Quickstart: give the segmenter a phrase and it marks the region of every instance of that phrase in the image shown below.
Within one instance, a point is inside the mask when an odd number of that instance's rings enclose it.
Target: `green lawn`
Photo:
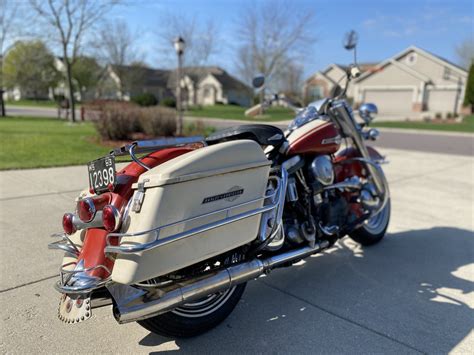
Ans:
[[[0,169],[32,168],[83,164],[109,152],[111,148],[103,147],[93,142],[97,135],[95,129],[91,123],[79,123],[73,124],[55,119],[49,118],[17,117],[0,118],[0,139],[2,143],[0,150]]]
[[[47,100],[20,100],[18,101],[5,101],[5,105],[8,106],[21,106],[36,107],[53,108],[57,108],[57,104],[55,101]],[[76,108],[80,107],[80,103],[76,103]]]
[[[246,117],[244,114],[246,108],[232,105],[217,105],[213,106],[205,106],[201,108],[190,108],[184,115],[195,117],[211,118],[230,119],[252,121],[284,121],[293,119],[295,115],[293,111],[285,108],[278,107],[274,107],[267,109],[263,117]]]
[[[464,118],[463,122],[459,123],[442,123],[420,122],[407,122],[403,121],[399,122],[380,122],[374,121],[370,126],[379,127],[391,128],[414,129],[444,131],[465,132],[474,133],[474,115],[471,115]]]

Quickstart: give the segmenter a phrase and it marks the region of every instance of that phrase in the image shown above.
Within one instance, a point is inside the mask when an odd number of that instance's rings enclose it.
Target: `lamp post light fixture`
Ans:
[[[177,128],[177,135],[182,135],[183,125],[182,99],[181,81],[182,79],[182,60],[184,52],[185,46],[185,40],[181,37],[177,37],[174,42],[174,47],[178,57],[177,83],[177,89],[176,93],[177,95],[177,99],[176,103],[178,115]]]

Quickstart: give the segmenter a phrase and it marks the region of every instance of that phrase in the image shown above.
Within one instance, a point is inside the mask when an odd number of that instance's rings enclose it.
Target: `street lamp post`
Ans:
[[[181,135],[183,130],[183,122],[182,99],[182,92],[181,88],[182,72],[182,59],[185,47],[185,42],[183,38],[179,37],[174,40],[174,45],[178,58],[177,82],[177,103],[176,101],[177,107],[178,116],[177,127],[177,135]]]

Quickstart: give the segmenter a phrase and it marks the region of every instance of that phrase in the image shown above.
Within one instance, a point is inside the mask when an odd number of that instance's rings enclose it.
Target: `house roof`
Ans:
[[[166,87],[168,80],[170,72],[169,70],[155,69],[143,66],[117,65],[110,65],[111,69],[116,72],[116,71],[129,72],[135,72],[136,77],[143,80],[144,85],[149,86],[161,86]]]
[[[224,90],[248,90],[251,88],[242,82],[229,74],[223,69],[219,67],[215,66],[204,66],[200,67],[183,67],[183,74],[189,77],[193,82],[197,84],[202,80],[209,75],[212,75],[222,86]],[[171,88],[176,87],[177,75],[177,70],[172,70],[170,74],[167,85]]]
[[[390,64],[396,65],[397,67],[414,76],[426,82],[430,81],[430,78],[416,70],[398,61],[400,58],[413,51],[419,53],[426,56],[430,58],[434,61],[446,66],[463,75],[467,75],[467,71],[461,67],[441,57],[430,52],[415,46],[411,46],[378,64],[373,70],[369,70],[362,74],[355,82],[360,82],[370,76],[379,71],[385,67]]]
[[[313,77],[317,75],[318,73],[322,75],[323,77],[332,82],[335,83],[334,80],[333,80],[326,75],[329,70],[334,68],[336,67],[345,72],[349,67],[348,65],[339,64],[333,63],[328,66],[324,69],[316,72],[313,74],[307,79],[304,81],[308,82],[313,79]],[[377,66],[377,63],[371,62],[366,62],[362,63],[358,63],[358,66],[362,73],[363,73]]]

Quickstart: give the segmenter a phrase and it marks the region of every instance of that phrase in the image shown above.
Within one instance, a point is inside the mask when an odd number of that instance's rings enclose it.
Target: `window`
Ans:
[[[417,54],[413,52],[409,54],[406,58],[406,64],[410,65],[414,65],[416,63],[417,59]]]
[[[309,89],[308,94],[309,98],[314,100],[322,98],[324,96],[323,93],[323,88],[320,86],[311,86]]]

